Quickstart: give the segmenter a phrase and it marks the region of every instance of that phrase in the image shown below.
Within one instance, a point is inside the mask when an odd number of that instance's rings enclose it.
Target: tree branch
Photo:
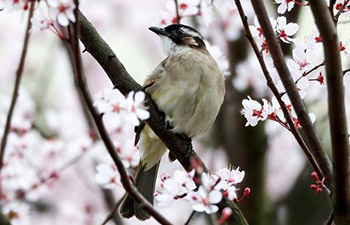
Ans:
[[[346,114],[344,96],[343,76],[337,31],[332,17],[325,2],[321,0],[319,1],[313,0],[309,2],[317,26],[320,32],[324,49],[326,74],[328,93],[328,109],[333,157],[334,174],[333,185],[333,201],[334,215],[336,224],[350,224],[350,169],[349,156],[350,156]],[[348,0],[343,4],[346,5]]]
[[[313,168],[317,173],[319,177],[323,176],[321,171],[316,161],[296,128],[288,110],[287,107],[283,101],[279,92],[272,79],[265,63],[262,55],[250,31],[248,22],[242,6],[240,0],[235,0],[235,3],[242,21],[246,36],[251,45],[256,56],[258,60],[264,75],[267,82],[267,86],[269,87],[276,98],[282,110],[288,124],[291,132],[300,146],[310,163]]]
[[[85,77],[83,73],[82,59],[81,58],[80,52],[78,35],[79,27],[79,19],[78,21],[69,27],[71,36],[70,39],[70,44],[73,55],[74,61],[74,76],[76,85],[84,98],[86,104],[90,111],[103,141],[119,172],[121,176],[121,182],[125,190],[133,197],[136,202],[143,205],[143,208],[151,215],[160,223],[170,225],[171,223],[157,211],[153,207],[137,190],[130,180],[127,172],[124,166],[122,161],[117,153],[116,154],[115,148],[106,130],[101,117],[93,105],[93,101],[87,88]],[[79,10],[78,12],[79,1],[75,0],[76,7],[75,12],[76,17],[78,16]]]
[[[78,16],[78,20],[80,24],[80,38],[86,49],[97,61],[105,71],[115,87],[125,95],[132,91],[136,91],[141,90],[142,87],[131,77],[115,54],[105,41],[100,36],[91,23],[86,19],[84,15],[80,12]],[[146,122],[163,142],[184,168],[185,170],[189,171],[193,169],[191,165],[191,159],[194,159],[200,163],[204,171],[208,171],[205,165],[192,148],[191,140],[181,135],[174,134],[174,133],[167,129],[167,126],[161,114],[154,103],[148,95],[147,97],[146,104],[147,104],[151,117]],[[231,224],[247,224],[246,220],[237,206],[237,205],[227,200],[226,200],[220,204],[220,209],[229,206],[233,211],[233,215],[227,222]]]
[[[28,45],[29,45],[30,31],[31,25],[32,27],[31,18],[33,17],[34,11],[35,1],[31,1],[28,18],[27,23],[24,40],[23,47],[18,67],[16,73],[15,85],[13,91],[12,98],[9,110],[3,135],[1,142],[0,151],[0,177],[1,175],[1,170],[3,166],[3,163],[8,136],[10,131],[11,126],[11,122],[18,95],[19,88],[24,68],[25,61],[27,53]],[[1,187],[0,188],[0,195],[1,193]],[[0,184],[1,185],[1,181]]]
[[[272,27],[264,4],[262,0],[251,0],[252,5],[261,26],[272,56],[274,63],[282,82],[291,101],[293,105],[303,130],[307,139],[307,143],[309,144],[310,150],[314,156],[325,178],[328,185],[331,190],[332,172],[332,168],[330,160],[324,150],[320,140],[316,133],[305,106],[299,94],[293,79],[288,68],[278,40]]]
[[[179,9],[178,0],[174,0],[175,7],[176,17],[176,23],[179,24],[180,24],[181,16],[180,18]]]

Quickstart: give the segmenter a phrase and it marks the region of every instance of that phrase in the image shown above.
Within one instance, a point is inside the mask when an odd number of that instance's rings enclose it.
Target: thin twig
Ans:
[[[325,152],[321,142],[318,136],[315,131],[307,110],[300,96],[290,72],[288,68],[279,42],[276,38],[275,33],[273,29],[263,1],[261,0],[251,0],[252,5],[262,29],[268,45],[276,68],[287,93],[292,103],[298,117],[300,123],[305,134],[306,141],[316,161],[320,168],[328,186],[331,190],[332,174],[332,165],[330,160],[328,156]]]
[[[330,127],[334,171],[333,182],[333,210],[336,224],[350,224],[350,165],[349,158],[350,154],[346,112],[345,105],[345,100],[342,65],[339,47],[339,43],[336,26],[329,12],[325,1],[310,1],[310,5],[316,24],[321,36],[324,50],[325,64],[327,82],[328,96],[328,111]],[[350,0],[346,0],[343,5],[346,5]]]
[[[322,66],[323,66],[326,64],[323,62],[319,64],[314,67],[308,71],[303,74],[303,76],[307,76],[308,75]]]
[[[16,73],[16,77],[15,84],[13,91],[12,98],[9,110],[3,135],[1,142],[0,151],[0,175],[1,177],[1,172],[3,165],[3,163],[8,136],[10,131],[11,126],[11,122],[15,107],[18,96],[19,88],[24,68],[25,62],[26,57],[29,43],[30,34],[31,25],[32,27],[31,18],[32,18],[34,13],[35,3],[37,1],[31,1],[29,12],[25,34],[24,40],[23,47],[19,63]],[[0,188],[0,195],[1,193],[1,186]]]
[[[335,24],[336,23],[337,23],[341,14],[342,12],[343,14],[343,11],[346,7],[350,0],[345,0],[343,6],[342,6],[334,17]]]
[[[196,212],[196,211],[193,210],[189,217],[184,224],[185,225],[189,225],[189,224],[194,216]]]
[[[102,118],[97,111],[93,105],[93,101],[88,90],[83,70],[82,60],[81,58],[78,38],[79,24],[79,20],[78,20],[69,27],[71,34],[70,43],[74,58],[74,67],[75,81],[78,88],[84,98],[86,104],[94,120],[101,137],[106,147],[108,152],[112,158],[120,174],[121,178],[121,182],[125,190],[133,197],[136,202],[143,205],[145,210],[156,219],[159,223],[164,224],[170,225],[171,223],[157,211],[153,207],[137,190],[134,185],[130,182],[128,174],[124,166],[122,161],[119,156],[115,151],[115,147],[109,136],[107,131],[103,123]],[[74,11],[77,18],[79,11],[79,0],[74,0],[76,7]]]
[[[174,0],[175,7],[176,13],[176,23],[179,24],[181,19],[179,12],[179,9],[178,0]]]
[[[274,83],[265,63],[262,55],[250,31],[248,22],[242,6],[240,0],[235,0],[236,5],[242,21],[246,36],[251,45],[258,60],[264,75],[267,82],[267,86],[271,89],[281,107],[282,110],[288,124],[291,132],[300,146],[304,153],[308,159],[311,165],[318,175],[319,177],[323,177],[322,173],[315,159],[296,128],[285,103],[284,103],[278,90]]]

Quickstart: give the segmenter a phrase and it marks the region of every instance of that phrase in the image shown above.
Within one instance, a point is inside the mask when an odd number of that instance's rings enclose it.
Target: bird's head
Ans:
[[[203,40],[203,36],[196,30],[192,27],[180,24],[173,24],[164,28],[156,27],[150,27],[149,29],[161,37],[163,48],[166,54],[170,55],[179,51],[185,48],[192,48],[200,50],[206,50],[206,48]]]

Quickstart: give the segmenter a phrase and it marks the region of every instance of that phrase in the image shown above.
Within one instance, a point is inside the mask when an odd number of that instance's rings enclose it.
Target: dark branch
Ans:
[[[275,33],[272,27],[263,0],[251,0],[252,5],[261,26],[272,56],[274,63],[282,82],[291,101],[295,110],[303,130],[305,134],[307,143],[323,174],[329,187],[331,187],[332,168],[331,163],[329,158],[326,154],[319,138],[315,131],[307,110],[299,94],[293,79],[287,66],[279,41],[276,37]]]
[[[33,18],[34,11],[35,1],[31,1],[29,12],[25,34],[24,40],[23,47],[19,63],[16,73],[16,77],[15,84],[13,91],[12,98],[9,110],[7,117],[5,128],[1,142],[0,151],[0,177],[1,175],[1,170],[3,166],[3,162],[7,140],[10,130],[11,126],[11,122],[18,95],[19,88],[24,68],[25,60],[26,58],[29,41],[30,35],[30,29],[32,24],[31,21],[32,16]],[[0,188],[0,194],[1,192],[1,186]]]
[[[176,23],[179,24],[181,19],[179,12],[179,9],[178,0],[174,0],[175,7],[176,11],[175,10],[176,14]]]
[[[153,208],[151,204],[138,192],[134,185],[130,182],[128,174],[124,166],[122,161],[117,153],[116,154],[115,148],[106,130],[101,117],[93,105],[93,101],[88,90],[83,70],[82,60],[81,57],[80,52],[78,35],[79,27],[79,19],[78,21],[69,27],[71,36],[70,39],[70,44],[74,60],[74,76],[76,85],[84,98],[86,104],[94,120],[101,137],[120,174],[121,178],[121,182],[125,190],[133,197],[136,202],[143,205],[145,210],[156,219],[159,223],[164,224],[170,225],[171,223],[157,211]],[[79,1],[75,0],[76,7],[75,12],[77,18],[79,12],[78,9]]]
[[[324,1],[314,1],[310,1],[310,6],[317,26],[321,36],[324,50],[328,95],[328,113],[329,117],[334,169],[333,186],[333,201],[334,215],[336,224],[350,224],[350,169],[349,156],[350,156],[346,113],[345,106],[345,101],[343,81],[343,76],[337,31],[332,17]],[[346,0],[344,4],[345,6],[349,0]]]
[[[192,212],[184,224],[185,225],[189,225],[194,216],[196,212],[197,211],[192,211]]]
[[[251,45],[256,56],[258,60],[264,75],[267,82],[267,86],[270,88],[277,100],[280,105],[287,122],[289,126],[291,132],[300,146],[310,163],[313,168],[317,173],[319,177],[322,177],[322,173],[316,161],[296,128],[290,115],[289,111],[287,107],[283,101],[279,92],[272,79],[265,63],[262,55],[250,31],[248,22],[242,6],[240,0],[235,0],[236,5],[242,21],[246,36]]]
[[[79,13],[78,19],[80,24],[80,38],[86,49],[97,61],[105,71],[115,87],[125,95],[132,91],[137,91],[143,88],[131,77],[117,57],[109,58],[108,55],[115,55],[115,54],[105,41],[100,36],[91,23],[86,19],[82,13]],[[163,117],[152,100],[147,95],[147,104],[151,117],[146,122],[163,142],[183,167],[184,169],[188,171],[192,170],[191,161],[192,158],[199,162],[204,171],[208,171],[206,167],[202,161],[192,148],[191,140],[181,135],[177,135],[167,129],[168,125],[164,122]],[[236,204],[235,204],[227,200],[220,205],[221,210],[228,205],[233,211],[233,215],[228,222],[231,224],[247,224],[247,222]]]

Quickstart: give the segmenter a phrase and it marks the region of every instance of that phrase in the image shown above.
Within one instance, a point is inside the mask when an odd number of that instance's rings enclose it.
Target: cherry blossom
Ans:
[[[281,16],[283,17],[277,17],[277,25],[276,30],[281,40],[286,43],[290,43],[294,41],[293,40],[290,36],[292,36],[297,32],[299,28],[298,24],[292,22],[287,24],[287,22],[286,17]]]
[[[283,14],[287,11],[289,12],[293,9],[295,2],[291,0],[275,0],[276,3],[279,4],[278,9],[277,7],[277,11],[279,14]]]
[[[110,164],[104,163],[105,164],[100,164],[96,166],[97,173],[95,176],[96,182],[102,186],[104,188],[111,189],[116,187],[120,179],[120,176],[115,165],[114,164]]]
[[[212,214],[217,212],[219,208],[216,204],[220,202],[222,198],[222,195],[220,191],[214,190],[207,190],[202,186],[200,186],[197,192],[190,192],[188,196],[188,199],[192,199],[190,201],[192,205],[193,210],[197,211],[198,212],[205,212],[208,214]]]
[[[131,91],[128,95],[126,99],[116,90],[104,90],[104,91],[96,95],[96,99],[93,106],[97,107],[100,112],[106,114],[105,116],[109,117],[109,121],[115,121],[113,122],[122,121],[127,122],[135,126],[138,126],[140,122],[139,120],[145,120],[149,118],[150,114],[146,109],[143,103],[145,99],[145,93],[141,91],[135,93],[135,92]]]
[[[270,112],[270,108],[267,101],[263,99],[264,104],[262,105],[258,102],[254,100],[252,100],[248,95],[248,99],[244,99],[242,102],[243,108],[241,112],[247,120],[247,122],[244,126],[256,126],[259,121],[263,121],[267,119],[268,115]]]
[[[73,0],[47,0],[48,6],[49,4],[50,13],[56,17],[59,24],[63,26],[68,26],[69,24],[69,22],[75,22],[76,20],[74,13],[75,5]]]
[[[125,103],[125,107],[126,111],[128,114],[126,117],[127,121],[130,121],[133,125],[138,126],[140,122],[138,121],[141,120],[145,120],[149,118],[150,114],[146,109],[146,108],[143,103],[145,99],[145,93],[140,91],[135,93],[136,92],[131,91],[128,95],[126,100]]]
[[[48,10],[45,4],[40,4],[38,9],[35,12],[31,20],[32,24],[32,26],[30,30],[30,32],[34,32],[41,31],[48,29],[54,29],[55,33],[56,31],[54,25],[54,18],[51,18],[48,13]]]
[[[259,121],[263,121],[267,119],[277,122],[287,129],[290,129],[288,124],[286,122],[284,115],[276,98],[274,96],[269,103],[266,99],[262,99],[264,104],[262,105],[258,102],[251,99],[248,95],[248,99],[244,99],[242,102],[243,108],[241,112],[245,117],[247,121],[246,126],[256,126]],[[301,128],[300,124],[295,111],[287,95],[286,94],[282,96],[282,100],[285,104],[290,113],[293,122],[296,128]],[[300,84],[299,89],[303,88],[307,88],[309,84],[309,80],[304,77],[303,76],[303,80]],[[316,118],[315,114],[309,113],[310,118],[313,124],[315,122]]]
[[[199,12],[199,8],[200,0],[190,0],[192,1],[184,0],[178,0],[178,5],[180,17],[183,17],[197,15]],[[166,4],[166,7],[169,11],[174,13],[175,16],[175,5],[173,0],[169,0]]]
[[[193,180],[194,173],[195,171],[193,170],[189,173],[183,171],[175,170],[173,178],[169,178],[171,177],[165,173],[162,174],[162,179],[161,188],[155,192],[154,196],[157,203],[160,207],[167,207],[171,205],[173,201],[179,198],[181,198],[181,195],[186,194],[191,190],[195,188],[195,184]]]
[[[6,9],[13,10],[20,9],[24,10],[28,9],[29,0],[0,0],[0,9]]]
[[[178,7],[180,19],[184,17],[195,16],[200,14],[199,8],[200,4],[200,0],[195,0],[191,1],[185,0],[179,0],[178,3]],[[160,23],[162,25],[168,25],[173,23],[177,23],[176,9],[175,4],[173,0],[168,0],[166,3],[166,11],[161,12]]]
[[[198,212],[206,212],[207,214],[211,214],[217,212],[219,208],[216,204],[220,202],[222,199],[222,193],[218,190],[214,189],[215,182],[213,185],[212,182],[215,178],[214,178],[208,174],[204,173],[202,173],[201,177],[201,181],[202,185],[198,187],[198,191],[191,191],[186,197],[187,200],[189,200],[192,206],[192,209]]]

